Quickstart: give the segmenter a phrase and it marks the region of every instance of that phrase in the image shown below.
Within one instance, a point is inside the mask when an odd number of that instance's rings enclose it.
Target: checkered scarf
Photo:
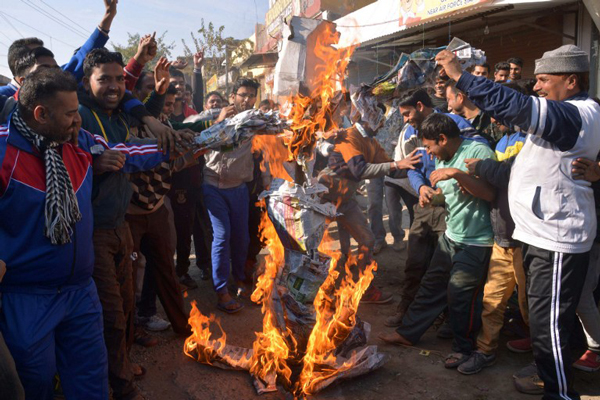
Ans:
[[[45,220],[44,235],[50,239],[52,244],[59,245],[71,242],[72,226],[82,218],[77,200],[69,175],[62,158],[57,149],[60,144],[49,140],[32,130],[21,117],[18,110],[13,113],[11,122],[24,137],[29,141],[42,153],[45,165],[46,179]]]

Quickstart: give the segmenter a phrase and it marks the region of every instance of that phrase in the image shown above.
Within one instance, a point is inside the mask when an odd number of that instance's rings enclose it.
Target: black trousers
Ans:
[[[572,362],[569,341],[575,325],[577,307],[588,269],[589,253],[573,254],[553,252],[523,243],[523,262],[527,280],[527,291],[529,306],[530,329],[534,356],[540,377],[544,382],[544,399],[581,399],[573,387]]]
[[[401,326],[397,328],[397,332],[412,343],[416,344],[442,311],[448,306],[449,311],[450,323],[454,336],[452,347],[454,351],[469,355],[476,347],[477,334],[481,324],[483,289],[486,279],[491,251],[491,247],[484,247],[461,244],[452,241],[445,234],[440,237],[429,267],[423,277],[416,296],[403,318]]]
[[[444,207],[440,206],[422,207],[418,204],[414,204],[414,218],[409,231],[407,257],[404,272],[404,279],[400,292],[402,299],[398,307],[398,311],[405,311],[414,299],[420,286],[423,277],[429,266],[440,237],[444,234],[446,227],[445,219],[446,215],[446,211]]]

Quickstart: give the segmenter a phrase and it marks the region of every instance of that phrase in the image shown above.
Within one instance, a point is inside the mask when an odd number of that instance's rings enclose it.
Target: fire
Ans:
[[[272,382],[275,377],[280,377],[286,385],[290,385],[291,370],[286,363],[291,354],[287,342],[275,325],[273,311],[273,292],[275,285],[275,280],[279,269],[284,263],[284,249],[272,223],[265,211],[263,215],[260,227],[261,234],[266,243],[269,253],[265,258],[265,270],[259,278],[256,287],[251,297],[252,301],[262,304],[263,320],[263,332],[256,334],[256,339],[253,345],[253,355],[250,372],[264,382]],[[292,345],[296,345],[290,333],[287,340],[292,339]]]
[[[332,46],[338,42],[339,36],[332,24],[324,24],[324,32],[316,36],[314,51],[317,61],[314,66],[307,65],[307,70],[314,68],[315,76],[309,83],[314,88],[308,97],[298,94],[291,100],[292,110],[289,117],[292,122],[291,127],[295,134],[289,145],[289,150],[294,159],[298,159],[305,152],[312,147],[316,140],[316,133],[339,128],[332,117],[336,109],[332,103],[337,91],[345,92],[343,82],[346,69],[355,46],[342,49],[338,49]]]
[[[328,275],[320,287],[312,304],[314,308],[314,326],[307,326],[306,336],[294,335],[288,324],[290,315],[286,314],[284,300],[276,283],[285,266],[287,254],[273,223],[265,211],[261,223],[261,233],[269,251],[264,261],[264,269],[251,296],[252,301],[262,306],[263,320],[263,332],[257,332],[253,347],[240,357],[232,357],[231,346],[226,344],[226,335],[214,315],[204,316],[194,304],[189,320],[193,333],[185,342],[184,353],[201,362],[214,365],[218,362],[247,370],[269,390],[279,381],[298,398],[313,394],[323,387],[324,381],[352,368],[357,362],[355,352],[340,361],[335,352],[356,326],[356,315],[360,300],[372,281],[378,265],[373,262],[357,274],[351,270],[356,261],[352,256],[344,265],[338,265],[341,253],[332,250],[330,237],[326,231],[318,250],[331,257]],[[273,176],[292,182],[292,178],[284,166],[286,162],[296,163],[298,169],[302,169],[312,156],[318,133],[338,128],[334,116],[344,90],[343,81],[345,72],[355,46],[339,50],[332,46],[340,39],[332,23],[323,23],[322,31],[313,35],[315,60],[307,68],[314,72],[312,79],[308,80],[309,95],[298,94],[287,100],[291,107],[287,116],[291,123],[291,132],[278,136],[254,136],[252,149],[263,154],[262,170],[268,168]],[[212,339],[211,327],[216,326],[220,332],[219,339]],[[348,188],[339,188],[340,193]],[[304,304],[311,311],[310,304]],[[300,185],[306,182],[295,181]]]
[[[336,358],[334,353],[337,348],[346,338],[355,325],[357,312],[360,300],[374,278],[373,274],[378,267],[374,260],[364,272],[360,272],[359,279],[355,282],[349,267],[353,261],[351,257],[345,265],[345,275],[339,289],[335,290],[335,283],[339,275],[335,258],[332,264],[328,278],[320,289],[314,302],[314,306],[317,314],[315,326],[312,331],[306,353],[303,359],[304,365],[297,387],[297,392],[309,395],[316,393],[318,384],[325,379],[340,373],[349,368],[353,365],[352,359],[344,363],[341,368],[336,365]]]

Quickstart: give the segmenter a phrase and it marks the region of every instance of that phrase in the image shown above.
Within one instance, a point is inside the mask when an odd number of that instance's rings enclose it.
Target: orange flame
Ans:
[[[342,281],[339,289],[335,290],[335,284],[340,272],[336,270],[337,262],[332,262],[330,273],[326,281],[321,287],[313,304],[317,313],[315,326],[310,337],[306,352],[303,358],[304,366],[297,387],[297,392],[309,395],[314,394],[316,386],[322,381],[349,369],[354,364],[351,358],[340,367],[336,365],[336,358],[334,354],[337,347],[346,339],[356,323],[356,314],[360,300],[373,280],[377,265],[374,260],[360,275],[356,283],[352,277],[352,273],[348,267],[355,260],[349,259],[346,265],[345,276]]]
[[[346,339],[356,323],[356,314],[361,298],[373,279],[377,266],[374,261],[363,271],[355,282],[349,267],[355,260],[350,258],[344,267],[344,276],[340,279],[341,272],[338,263],[340,253],[330,248],[331,237],[326,233],[319,250],[332,257],[328,276],[319,290],[313,303],[316,315],[316,323],[308,339],[305,349],[299,350],[300,346],[287,327],[284,332],[274,312],[278,295],[275,283],[279,271],[285,264],[284,248],[271,221],[265,211],[261,223],[261,233],[269,251],[264,261],[264,270],[250,299],[261,305],[263,316],[263,331],[256,333],[250,360],[242,360],[249,363],[250,373],[266,383],[273,383],[277,378],[297,396],[311,395],[317,391],[319,383],[351,367],[355,361],[351,358],[340,367],[336,364],[335,349]],[[292,136],[255,136],[253,140],[253,150],[262,152],[264,160],[261,169],[265,170],[267,162],[272,176],[293,181],[283,166],[284,162],[309,157],[317,138],[317,133],[338,128],[334,116],[337,105],[331,102],[338,91],[344,92],[343,78],[355,46],[343,49],[332,47],[340,39],[332,24],[324,23],[321,31],[308,38],[315,43],[307,43],[307,47],[314,48],[315,59],[307,63],[306,71],[314,72],[313,77],[307,80],[311,97],[298,94],[288,100],[292,107],[288,117],[291,122]],[[215,359],[229,361],[225,352],[226,336],[215,316],[205,317],[194,304],[189,320],[193,333],[185,342],[184,350],[187,355],[211,365]],[[217,340],[211,339],[210,326],[216,324],[222,335]],[[302,368],[292,383],[292,364]],[[342,193],[349,188],[340,187],[338,191]]]
[[[290,353],[288,343],[275,325],[273,311],[272,296],[275,285],[275,281],[279,268],[284,265],[284,249],[272,223],[265,211],[260,226],[261,235],[270,253],[265,258],[265,270],[259,278],[255,289],[251,296],[252,301],[262,304],[263,320],[263,332],[255,333],[257,337],[253,344],[253,355],[250,373],[267,383],[274,374],[283,380],[286,385],[290,386],[291,371],[287,364]],[[290,333],[287,338],[292,338],[292,345],[296,346]]]

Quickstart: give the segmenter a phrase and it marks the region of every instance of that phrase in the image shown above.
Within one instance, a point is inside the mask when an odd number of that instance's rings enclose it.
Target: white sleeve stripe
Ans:
[[[529,128],[526,132],[530,134],[535,134],[538,126],[539,118],[539,99],[535,97],[531,97],[533,101],[532,102],[532,107],[530,119],[531,121]]]
[[[544,131],[546,122],[548,105],[547,104],[547,100],[543,98],[538,98],[540,108],[539,113],[539,117],[536,131],[535,135],[539,137],[541,137]]]

